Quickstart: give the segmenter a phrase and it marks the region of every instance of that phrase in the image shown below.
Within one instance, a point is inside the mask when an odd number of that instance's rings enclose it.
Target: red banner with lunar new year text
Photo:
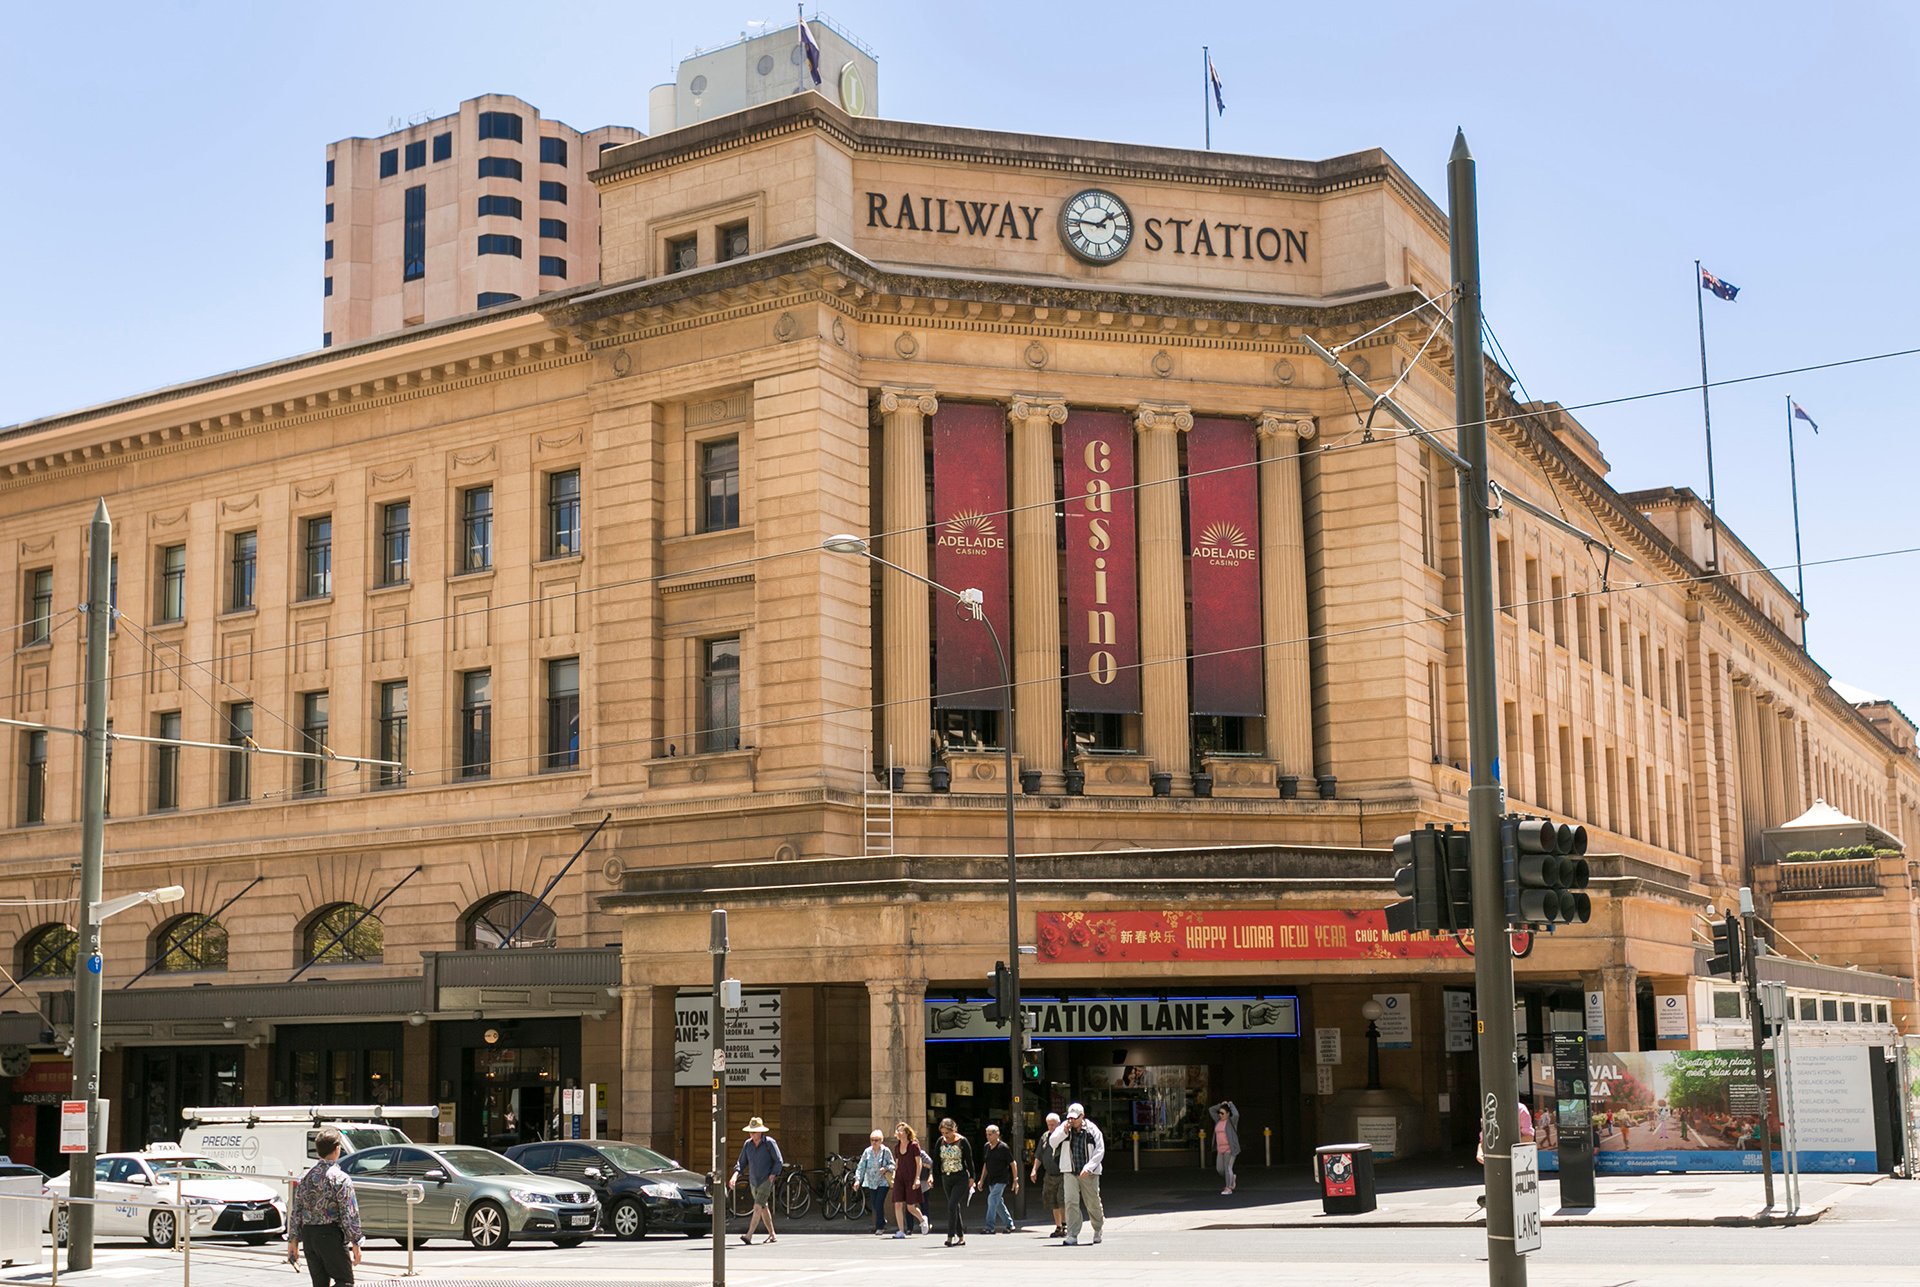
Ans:
[[[1133,427],[1120,413],[1074,411],[1063,432],[1063,483],[1065,494],[1068,708],[1077,712],[1132,713],[1141,711],[1140,654],[1137,594]]]
[[[1190,587],[1192,603],[1192,712],[1197,715],[1258,716],[1264,714],[1261,591],[1258,542],[1257,452],[1252,424],[1242,420],[1197,418],[1187,438]]]
[[[1194,911],[1036,912],[1037,956],[1042,961],[1069,963],[1188,961],[1192,962],[1401,959],[1466,959],[1470,954],[1456,936],[1389,932],[1382,909],[1334,909],[1286,911]]]
[[[1005,408],[992,405],[943,403],[933,418],[934,505],[932,579],[956,592],[978,590],[1003,648],[1010,648],[1007,434]],[[933,704],[944,709],[1004,709],[1003,671],[988,630],[943,595],[935,593],[936,688]]]

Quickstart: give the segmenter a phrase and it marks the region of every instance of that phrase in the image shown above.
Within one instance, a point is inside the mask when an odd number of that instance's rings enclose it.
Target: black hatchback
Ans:
[[[506,1150],[506,1156],[530,1170],[586,1183],[600,1200],[601,1228],[622,1240],[638,1239],[655,1232],[679,1233],[692,1237],[711,1232],[712,1202],[705,1177],[646,1147],[615,1141],[562,1141],[519,1144]]]

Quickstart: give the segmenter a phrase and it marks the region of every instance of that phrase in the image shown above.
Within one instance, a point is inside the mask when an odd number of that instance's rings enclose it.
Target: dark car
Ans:
[[[642,1238],[653,1232],[677,1232],[692,1237],[711,1232],[712,1199],[704,1176],[683,1168],[676,1162],[643,1146],[613,1141],[559,1141],[521,1144],[506,1150],[509,1158],[534,1171],[584,1183],[593,1188],[600,1202],[602,1229],[623,1240]]]

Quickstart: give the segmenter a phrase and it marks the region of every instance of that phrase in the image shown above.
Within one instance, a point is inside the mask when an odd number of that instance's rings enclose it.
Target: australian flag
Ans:
[[[1731,302],[1735,300],[1740,288],[1722,280],[1703,267],[1700,271],[1701,285],[1719,298]]]
[[[1792,411],[1794,418],[1804,421],[1809,424],[1815,434],[1819,433],[1818,425],[1813,419],[1797,402],[1792,401]]]
[[[798,24],[799,42],[804,50],[813,84],[819,87],[823,82],[820,66],[821,51],[811,32],[808,24],[802,16]]]
[[[1207,59],[1207,72],[1218,114],[1223,115],[1225,107],[1224,102],[1224,88],[1222,79],[1209,55]]]

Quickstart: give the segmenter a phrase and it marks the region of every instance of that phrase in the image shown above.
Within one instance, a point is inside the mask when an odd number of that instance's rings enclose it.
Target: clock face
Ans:
[[[1061,211],[1061,231],[1064,242],[1072,253],[1084,261],[1094,264],[1111,263],[1120,258],[1130,246],[1133,234],[1133,224],[1130,210],[1119,197],[1102,189],[1087,189],[1070,198]]]

